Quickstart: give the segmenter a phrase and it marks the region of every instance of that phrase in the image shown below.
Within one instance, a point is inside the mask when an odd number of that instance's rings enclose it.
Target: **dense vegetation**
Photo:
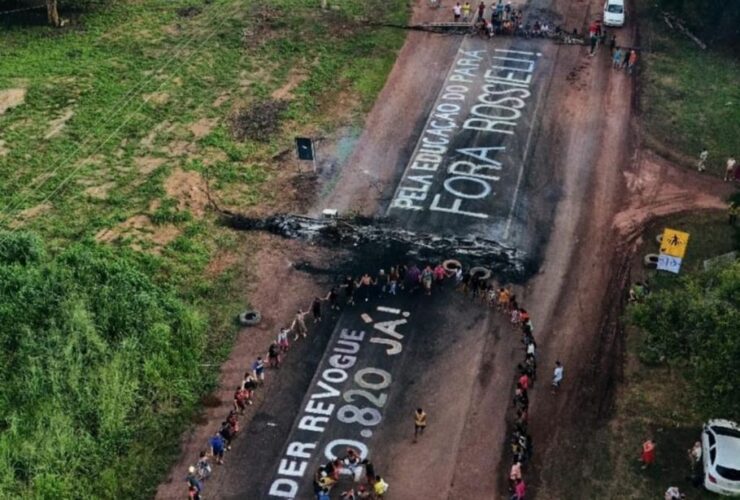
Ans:
[[[740,261],[727,267],[684,276],[676,286],[661,290],[648,297],[646,301],[633,307],[631,313],[632,321],[646,332],[640,354],[642,360],[651,363],[668,363],[681,368],[693,388],[696,408],[704,418],[736,418],[740,413],[740,384],[737,379],[740,372]]]
[[[178,299],[173,290],[154,284],[131,256],[112,254],[112,250],[97,245],[75,244],[53,258],[48,256],[38,237],[22,233],[0,233],[0,376],[4,382],[0,398],[0,491],[5,498],[23,496],[50,498],[137,497],[137,491],[121,492],[121,484],[136,484],[136,477],[146,475],[146,466],[156,460],[157,447],[143,449],[135,444],[143,433],[166,429],[169,417],[183,405],[191,404],[199,385],[200,362],[205,321]]]
[[[735,0],[658,0],[655,5],[682,17],[688,24],[702,39],[716,46],[723,46],[729,48],[740,42],[740,3]]]

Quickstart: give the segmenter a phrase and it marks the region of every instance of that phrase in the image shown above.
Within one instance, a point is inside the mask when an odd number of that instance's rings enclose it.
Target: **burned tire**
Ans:
[[[442,265],[444,269],[447,273],[451,274],[455,273],[458,269],[462,268],[462,264],[457,260],[453,259],[446,259],[442,264]]]
[[[475,276],[480,280],[484,281],[490,279],[492,274],[490,270],[484,267],[479,266],[471,269],[470,274],[471,276]]]
[[[658,254],[650,253],[651,254],[646,254],[643,259],[643,263],[646,268],[651,269],[656,269],[658,264],[659,255]]]
[[[260,323],[261,319],[261,315],[258,311],[252,310],[248,310],[243,312],[238,315],[238,321],[241,326],[254,326]]]

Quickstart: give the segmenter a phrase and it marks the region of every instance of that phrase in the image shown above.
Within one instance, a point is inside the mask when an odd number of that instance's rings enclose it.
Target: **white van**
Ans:
[[[624,0],[605,0],[603,19],[605,26],[620,27],[624,25],[625,19],[625,15]]]

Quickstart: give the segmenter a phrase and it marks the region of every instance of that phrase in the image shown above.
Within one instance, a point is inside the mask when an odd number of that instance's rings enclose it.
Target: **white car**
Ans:
[[[624,25],[625,21],[625,11],[624,0],[606,0],[604,5],[603,22],[605,26],[620,27]]]
[[[740,496],[740,427],[735,423],[728,420],[715,419],[707,422],[704,426],[701,438],[702,448],[702,457],[704,472],[704,486],[709,491],[725,495]]]

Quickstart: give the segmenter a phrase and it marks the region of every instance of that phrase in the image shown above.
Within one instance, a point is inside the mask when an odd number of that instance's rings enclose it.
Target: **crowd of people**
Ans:
[[[335,311],[385,295],[395,295],[401,292],[431,294],[433,289],[447,280],[452,280],[456,289],[498,311],[505,316],[513,329],[521,331],[524,357],[517,367],[517,381],[513,399],[514,425],[510,440],[512,460],[509,476],[513,500],[525,500],[526,488],[523,471],[532,456],[533,444],[527,428],[529,405],[529,392],[533,389],[537,376],[537,346],[534,335],[534,325],[528,311],[520,305],[511,287],[499,287],[490,278],[490,272],[483,268],[474,268],[464,271],[459,262],[452,260],[424,266],[400,264],[379,270],[374,276],[366,272],[358,277],[347,275],[323,297],[315,297],[308,308],[298,310],[289,326],[280,328],[274,341],[270,343],[265,356],[258,356],[244,375],[242,381],[234,390],[232,408],[208,442],[207,449],[201,451],[197,463],[189,467],[186,479],[189,499],[201,500],[205,483],[213,471],[213,462],[220,466],[240,430],[239,419],[253,402],[254,393],[264,384],[266,368],[279,369],[293,342],[306,337],[309,333],[306,317],[310,315],[315,326],[322,321],[325,307]],[[337,485],[344,470],[348,470],[353,479],[352,486],[340,494],[340,499],[382,499],[390,486],[375,470],[374,464],[368,459],[360,458],[358,450],[348,448],[343,457],[336,457],[318,468],[313,477],[314,491],[317,500],[328,500],[332,488]],[[426,413],[419,407],[414,414],[414,442],[422,434],[426,426]],[[555,365],[551,385],[553,393],[558,390],[565,374],[563,365],[558,361]]]
[[[528,37],[549,37],[561,33],[560,27],[551,27],[547,21],[533,20],[535,22],[525,21],[523,10],[512,7],[511,1],[504,4],[503,0],[494,0],[488,7],[482,0],[474,9],[471,2],[467,0],[463,3],[457,2],[453,7],[453,22],[473,23],[476,28],[492,37],[496,35],[503,35]]]
[[[205,484],[213,471],[213,464],[222,465],[226,454],[231,448],[233,441],[240,431],[239,418],[253,402],[254,393],[264,384],[266,368],[279,369],[293,342],[308,336],[307,316],[311,315],[314,326],[322,321],[323,311],[327,306],[331,311],[339,311],[343,305],[352,306],[359,301],[369,302],[370,298],[386,294],[395,295],[402,289],[413,293],[420,289],[426,295],[430,295],[434,283],[439,284],[443,279],[454,275],[456,271],[446,269],[442,264],[421,266],[400,264],[391,267],[386,271],[382,268],[375,276],[365,273],[358,277],[347,275],[339,284],[332,286],[325,297],[315,297],[308,308],[298,310],[289,326],[280,328],[274,341],[270,343],[264,356],[258,356],[244,375],[242,381],[234,390],[232,407],[228,414],[208,441],[206,449],[202,450],[196,463],[188,468],[186,479],[189,500],[201,500]],[[365,483],[342,493],[341,497],[346,500],[365,498],[381,499],[388,488],[388,483],[375,473],[373,465],[369,460],[359,460],[356,450],[348,449],[345,457],[336,459],[319,468],[314,479],[315,492],[318,500],[328,499],[329,490],[336,483],[343,468],[348,468],[354,475],[362,470]]]

